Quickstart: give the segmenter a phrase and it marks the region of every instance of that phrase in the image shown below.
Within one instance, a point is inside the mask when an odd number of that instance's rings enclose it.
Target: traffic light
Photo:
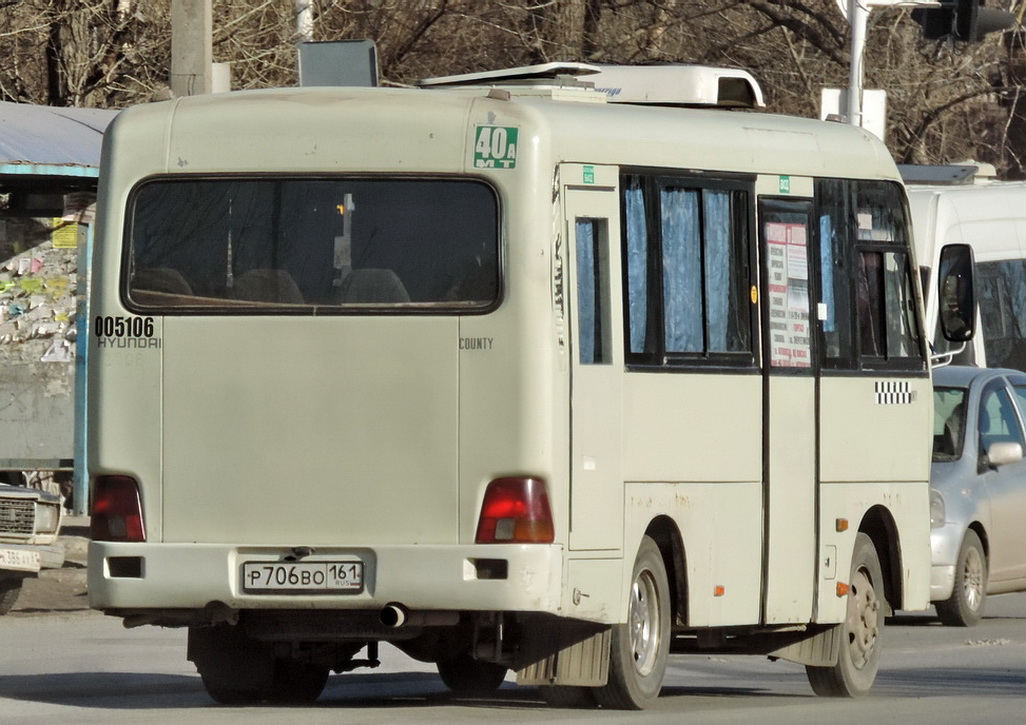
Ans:
[[[984,0],[941,0],[941,8],[918,8],[912,11],[912,19],[922,26],[924,38],[937,39],[951,37],[956,40],[974,42],[981,40],[986,34],[1011,28],[1016,24],[1016,18],[1012,13],[1003,10],[984,7]]]

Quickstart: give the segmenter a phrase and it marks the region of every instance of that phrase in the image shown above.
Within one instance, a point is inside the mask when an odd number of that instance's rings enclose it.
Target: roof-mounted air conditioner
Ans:
[[[593,89],[604,94],[609,102],[653,105],[740,108],[763,108],[765,104],[761,88],[753,76],[745,70],[685,64],[644,65],[638,66],[598,65],[579,63],[547,63],[500,70],[433,78],[420,81],[419,85],[426,88],[465,87],[501,87],[525,89]]]

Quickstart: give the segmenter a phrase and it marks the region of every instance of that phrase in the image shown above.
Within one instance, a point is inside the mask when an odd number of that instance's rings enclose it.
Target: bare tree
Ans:
[[[846,87],[849,57],[847,24],[833,0],[313,0],[315,40],[372,39],[377,43],[382,82],[404,86],[425,77],[560,60],[612,63],[690,62],[736,66],[750,69],[764,84],[771,112],[818,116],[822,87]],[[1009,176],[1026,176],[1026,53],[1021,35],[996,35],[978,44],[926,41],[906,10],[874,11],[869,28],[866,85],[888,91],[890,147],[898,161],[932,163],[973,158],[994,163]],[[9,59],[0,70],[0,98],[50,104],[118,107],[166,95],[170,56],[169,0],[0,0],[0,51]],[[285,86],[296,83],[296,12],[293,0],[214,0],[214,61],[231,63],[234,88]],[[1023,14],[1026,0],[992,0],[990,4]]]

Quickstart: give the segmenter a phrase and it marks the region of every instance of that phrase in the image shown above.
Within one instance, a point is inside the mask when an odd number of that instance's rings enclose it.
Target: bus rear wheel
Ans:
[[[277,704],[308,704],[316,701],[325,687],[330,671],[327,666],[293,659],[276,657],[271,647],[266,644],[249,638],[240,626],[217,625],[213,627],[189,628],[189,656],[195,665],[207,692],[214,701],[226,705],[244,705],[265,702]]]
[[[653,540],[646,536],[642,540],[633,570],[627,619],[627,623],[615,625],[612,630],[608,680],[605,686],[595,689],[595,699],[602,707],[629,710],[642,710],[658,697],[665,673],[670,643],[670,602],[668,578],[660,550]]]
[[[813,690],[818,696],[841,697],[853,697],[866,694],[874,682],[879,665],[885,614],[882,571],[873,542],[867,534],[859,533],[856,538],[852,559],[846,619],[842,624],[842,641],[837,664],[828,667],[806,666],[806,673]]]
[[[594,688],[579,686],[557,686],[544,686],[539,688],[542,698],[549,707],[568,709],[589,709],[597,706]]]
[[[285,705],[295,705],[310,704],[317,700],[325,687],[329,672],[328,668],[296,661],[276,659],[273,664],[273,679],[261,687],[233,685],[222,671],[214,675],[209,672],[200,671],[201,679],[207,692],[215,702],[225,705],[245,705],[263,702]]]
[[[463,655],[456,658],[438,661],[436,665],[440,676],[443,682],[451,691],[461,694],[486,694],[497,690],[502,684],[508,671],[506,666],[499,664],[476,660],[472,659],[469,655]]]

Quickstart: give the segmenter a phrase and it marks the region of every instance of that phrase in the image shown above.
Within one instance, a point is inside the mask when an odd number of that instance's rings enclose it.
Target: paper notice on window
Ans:
[[[805,368],[811,366],[810,328],[807,248],[808,230],[804,224],[770,222],[765,225],[769,286],[770,352],[772,366]]]

